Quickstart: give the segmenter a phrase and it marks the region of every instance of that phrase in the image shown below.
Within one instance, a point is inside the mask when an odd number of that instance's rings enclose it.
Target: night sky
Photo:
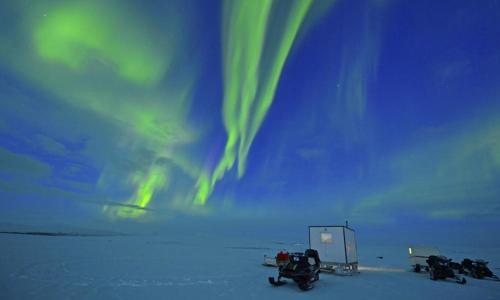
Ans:
[[[0,1],[0,220],[22,224],[34,219],[68,223],[84,220],[154,223],[188,217],[193,219],[228,217],[239,219],[315,217],[330,223],[354,222],[380,224],[421,220],[437,223],[468,220],[499,221],[500,213],[500,1],[389,1],[306,0],[290,1],[44,1]]]

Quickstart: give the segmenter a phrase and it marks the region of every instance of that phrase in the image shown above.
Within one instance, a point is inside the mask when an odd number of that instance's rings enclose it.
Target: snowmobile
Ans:
[[[487,266],[488,262],[485,261],[480,259],[474,260],[470,260],[472,259],[465,258],[462,262],[461,266],[465,274],[478,279],[483,279],[484,277],[488,277],[498,281],[500,281],[499,277],[493,274],[493,273]]]
[[[430,255],[427,261],[429,268],[430,279],[433,280],[451,278],[455,279],[457,283],[461,284],[465,284],[466,282],[465,278],[455,274],[451,266],[450,267],[451,260],[444,256],[440,256]]]
[[[293,280],[298,285],[301,290],[309,290],[313,288],[312,282],[319,280],[320,266],[320,259],[317,251],[313,249],[308,249],[303,253],[298,252],[296,253],[286,253],[280,252],[276,257],[276,263],[279,269],[279,274],[277,280],[273,277],[268,278],[270,284],[274,286],[281,286],[287,283],[286,281],[282,281],[281,278],[288,278]]]
[[[461,263],[454,262],[450,261],[449,265],[452,269],[460,274],[465,274],[464,271],[464,269]]]

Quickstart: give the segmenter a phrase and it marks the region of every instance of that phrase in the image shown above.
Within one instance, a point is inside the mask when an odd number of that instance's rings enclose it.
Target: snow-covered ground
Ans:
[[[43,236],[0,234],[0,299],[208,299],[342,299],[500,299],[500,283],[469,278],[467,285],[460,285],[450,281],[431,281],[426,274],[418,274],[408,271],[406,245],[386,246],[369,246],[358,242],[358,252],[361,265],[361,273],[355,276],[343,277],[322,273],[314,289],[306,292],[300,291],[294,283],[279,287],[269,286],[267,276],[276,276],[277,270],[261,265],[264,254],[273,254],[279,249],[303,250],[308,246],[303,244],[277,241],[233,239],[214,236],[186,236],[178,239],[165,236]],[[466,257],[481,257],[491,261],[490,265],[496,273],[500,273],[500,249],[488,248],[482,250],[451,247],[441,248],[442,252],[457,260]]]

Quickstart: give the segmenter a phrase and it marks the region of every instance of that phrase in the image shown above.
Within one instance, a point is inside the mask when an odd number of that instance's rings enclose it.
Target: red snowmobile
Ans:
[[[286,281],[282,281],[281,278],[288,278],[293,280],[298,285],[301,290],[309,290],[313,288],[312,282],[319,280],[320,266],[320,259],[317,251],[313,249],[309,249],[302,253],[296,253],[280,252],[276,257],[276,263],[279,269],[279,275],[276,281],[274,277],[268,277],[269,283],[275,286],[281,286],[287,283]]]

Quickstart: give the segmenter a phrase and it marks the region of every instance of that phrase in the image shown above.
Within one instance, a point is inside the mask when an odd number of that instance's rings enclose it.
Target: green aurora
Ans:
[[[311,0],[299,1],[290,1],[287,8],[273,6],[273,2],[264,0],[258,1],[240,1],[224,1],[223,44],[224,83],[223,120],[227,135],[227,140],[223,156],[211,176],[202,175],[198,181],[200,188],[195,200],[198,204],[204,204],[208,198],[217,181],[223,178],[225,172],[231,169],[237,160],[238,177],[242,177],[245,172],[246,161],[252,144],[273,101],[278,83],[285,63],[300,29],[313,4]],[[277,15],[278,9],[288,12]]]
[[[499,78],[498,38],[500,17],[492,0],[483,4],[445,3],[429,12],[425,3],[398,3],[394,1],[300,0],[166,1],[157,3],[129,1],[74,1],[45,0],[41,1],[6,1],[0,4],[0,17],[4,23],[0,30],[0,135],[1,192],[7,208],[24,203],[47,203],[47,215],[58,200],[77,211],[111,220],[153,221],[174,218],[178,215],[228,215],[257,217],[284,208],[288,215],[311,206],[335,217],[384,222],[407,217],[436,219],[499,218],[500,175]]]

